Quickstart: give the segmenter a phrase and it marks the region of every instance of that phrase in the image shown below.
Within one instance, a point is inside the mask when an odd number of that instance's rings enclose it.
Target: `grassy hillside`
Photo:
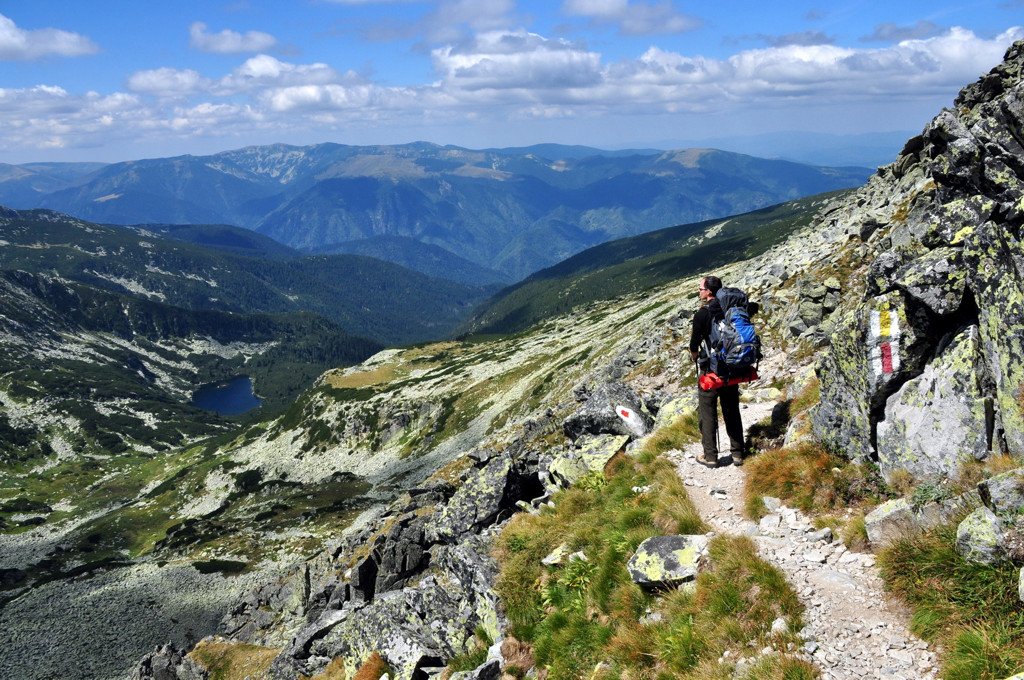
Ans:
[[[301,256],[273,243],[271,239],[236,228],[214,225],[117,227],[94,224],[49,211],[0,211],[0,269],[49,272],[96,287],[193,310],[208,310],[242,314],[312,312],[339,324],[345,331],[386,344],[405,344],[444,336],[491,290],[429,277],[390,263],[358,255]]]
[[[612,299],[624,294],[650,289],[681,277],[696,275],[739,260],[757,256],[809,223],[819,209],[845,192],[830,192],[727,218],[683,225],[606,243],[586,250],[552,267],[545,269],[502,291],[481,306],[460,328],[460,332],[485,334],[518,332],[538,322],[565,312],[580,304]]]

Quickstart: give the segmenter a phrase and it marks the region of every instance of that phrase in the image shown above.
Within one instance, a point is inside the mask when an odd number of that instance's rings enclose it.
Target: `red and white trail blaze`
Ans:
[[[886,379],[899,370],[900,365],[899,344],[900,327],[898,314],[891,310],[888,304],[884,303],[883,307],[871,311],[870,322],[870,330],[871,334],[870,345],[871,361],[875,380]]]

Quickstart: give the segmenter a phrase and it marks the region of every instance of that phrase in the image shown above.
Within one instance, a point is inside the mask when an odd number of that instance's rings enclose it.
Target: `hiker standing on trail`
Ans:
[[[724,385],[716,389],[703,389],[698,386],[699,423],[702,437],[703,453],[697,456],[697,462],[707,467],[718,467],[718,418],[717,405],[720,400],[730,446],[730,451],[733,464],[742,466],[744,450],[744,431],[740,414],[738,385]],[[707,276],[701,280],[698,290],[702,306],[693,317],[691,337],[689,347],[691,358],[698,366],[699,376],[710,371],[711,337],[713,324],[724,318],[722,307],[715,295],[722,287],[722,281],[716,276]]]

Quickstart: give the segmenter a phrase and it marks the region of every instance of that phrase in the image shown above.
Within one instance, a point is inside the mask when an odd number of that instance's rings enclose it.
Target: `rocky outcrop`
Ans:
[[[184,653],[172,644],[168,644],[160,647],[144,657],[141,661],[133,676],[133,680],[208,680],[209,676],[207,671],[187,657]]]
[[[1021,80],[1024,43],[1016,43],[1007,53],[1005,62],[959,95],[954,109],[941,112],[917,138],[910,140],[895,163],[886,167],[829,219],[845,224],[850,235],[863,241],[869,271],[861,291],[844,291],[844,301],[836,315],[829,350],[820,365],[821,403],[812,418],[815,435],[831,448],[854,460],[878,459],[884,471],[907,470],[919,477],[937,477],[954,472],[963,459],[980,459],[997,450],[1024,456],[1024,249],[1021,242],[1024,217],[1024,153],[1019,132],[1024,122],[1024,84]]]
[[[274,679],[314,675],[340,657],[348,673],[354,673],[362,659],[376,650],[394,671],[395,679],[417,677],[421,670],[443,667],[447,660],[466,651],[478,626],[497,640],[501,615],[497,598],[491,587],[496,577],[496,566],[488,551],[492,532],[522,505],[528,505],[544,493],[540,480],[541,457],[519,441],[504,451],[476,450],[405,494],[318,557],[303,564],[288,577],[245,597],[225,620],[221,631],[238,641],[285,647],[272,666]]]

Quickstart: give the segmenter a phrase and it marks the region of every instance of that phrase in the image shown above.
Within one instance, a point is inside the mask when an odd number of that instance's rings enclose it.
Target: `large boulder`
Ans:
[[[644,436],[651,430],[652,418],[647,414],[641,399],[634,391],[621,382],[611,381],[592,386],[582,385],[575,390],[575,395],[580,405],[576,411],[563,422],[563,429],[566,436],[573,440],[584,434],[617,434],[638,437]]]
[[[709,539],[702,535],[654,536],[641,543],[627,564],[627,568],[633,581],[642,587],[648,589],[677,587],[696,578],[702,560],[706,554]]]
[[[812,427],[816,436],[831,449],[841,452],[852,460],[867,461],[873,456],[874,412],[881,409],[889,395],[907,379],[920,371],[931,351],[931,326],[929,318],[920,308],[909,305],[903,293],[894,291],[870,299],[842,317],[831,339],[831,347],[821,363],[818,373],[821,386],[821,402],[812,415]]]
[[[426,528],[426,539],[430,542],[449,542],[469,532],[491,524],[498,516],[501,511],[509,508],[518,499],[510,500],[508,491],[511,483],[512,461],[509,456],[501,455],[493,458],[483,467],[471,474],[463,483],[433,521]]]
[[[942,352],[926,366],[921,375],[906,382],[888,401],[885,408],[885,419],[877,424],[877,451],[880,471],[887,479],[897,470],[909,471],[917,479],[939,479],[956,472],[963,461],[984,459],[989,453],[991,437],[992,401],[986,396],[979,374],[979,365],[982,360],[978,327],[972,326],[956,336]]]

